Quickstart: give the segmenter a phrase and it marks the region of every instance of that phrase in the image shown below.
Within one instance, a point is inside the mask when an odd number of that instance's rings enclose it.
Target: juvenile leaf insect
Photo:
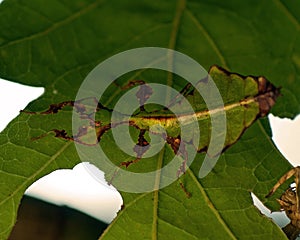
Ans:
[[[282,176],[270,191],[269,194],[265,197],[270,197],[283,183],[293,176],[295,177],[295,187],[290,187],[281,195],[280,199],[277,199],[277,200],[281,207],[281,210],[285,211],[286,214],[291,221],[288,225],[283,228],[283,230],[289,239],[295,239],[299,236],[300,232],[300,193],[299,195],[300,189],[299,185],[300,177],[300,168],[299,166],[292,169]]]
[[[211,157],[205,158],[208,162],[203,162],[198,175],[203,177],[211,171],[222,152],[237,142],[247,128],[251,126],[259,117],[265,117],[273,106],[280,95],[280,88],[276,87],[264,77],[246,76],[230,72],[214,64],[209,71],[209,75],[213,81],[206,75],[193,84],[187,83],[179,93],[175,91],[168,101],[164,100],[155,107],[154,100],[150,97],[160,94],[164,99],[164,92],[156,91],[150,79],[148,84],[143,80],[121,80],[121,86],[117,80],[112,84],[117,86],[116,92],[118,96],[125,90],[135,87],[137,104],[134,106],[139,106],[139,110],[133,113],[126,113],[127,107],[123,109],[116,109],[117,104],[111,109],[112,102],[99,103],[99,99],[93,96],[80,99],[66,101],[50,105],[48,109],[40,113],[25,111],[21,111],[28,114],[56,114],[65,107],[72,107],[77,116],[84,124],[70,134],[65,129],[53,129],[38,137],[33,138],[34,141],[51,133],[55,133],[55,137],[88,146],[95,146],[99,144],[104,134],[115,129],[120,125],[129,127],[138,133],[138,137],[129,136],[135,143],[132,150],[135,155],[131,156],[120,163],[118,167],[127,167],[140,161],[151,147],[151,141],[147,141],[149,134],[161,138],[165,144],[173,150],[174,155],[181,157],[182,161],[175,175],[178,179],[184,173],[193,159],[190,155],[206,152]],[[207,104],[199,91],[197,91],[205,86],[210,90],[206,94],[212,104]],[[214,82],[221,100],[218,104],[214,102],[216,95],[212,91],[210,82]],[[183,183],[179,184],[188,197],[190,195]],[[160,125],[165,131],[154,131],[155,125]],[[118,153],[112,161],[119,164]],[[112,113],[117,113],[118,119],[111,119]],[[219,126],[218,130],[211,124],[214,122]],[[198,127],[202,137],[194,130]],[[118,172],[112,174],[111,183]],[[182,129],[187,129],[187,134],[183,134]],[[172,109],[176,110],[177,114],[173,113]],[[223,121],[218,117],[224,117]],[[210,110],[208,105],[212,105]],[[116,140],[116,145],[120,144]]]

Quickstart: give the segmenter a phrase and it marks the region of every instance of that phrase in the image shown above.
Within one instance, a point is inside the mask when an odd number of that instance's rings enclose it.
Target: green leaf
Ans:
[[[208,70],[210,66],[216,64],[244,75],[265,76],[276,86],[282,86],[281,95],[272,110],[273,114],[283,117],[293,117],[300,112],[300,93],[299,74],[300,66],[299,3],[295,1],[231,1],[221,2],[216,0],[198,1],[122,1],[54,0],[46,3],[35,0],[5,0],[0,6],[0,78],[29,85],[46,87],[43,96],[29,104],[26,109],[35,112],[45,111],[52,104],[75,99],[79,87],[84,78],[98,63],[115,54],[135,47],[157,46],[175,49],[192,57]],[[179,239],[201,239],[210,238],[233,239],[285,239],[284,235],[276,225],[261,215],[252,203],[250,192],[254,192],[263,202],[265,196],[279,177],[291,167],[272,143],[267,119],[261,119],[252,125],[236,143],[223,153],[213,171],[202,180],[197,177],[205,153],[198,154],[196,159],[180,180],[163,189],[149,193],[137,194],[123,193],[124,208],[103,235],[102,239],[169,239],[171,235]],[[39,178],[57,169],[71,168],[80,162],[73,143],[50,135],[36,140],[30,139],[47,133],[52,129],[62,129],[71,134],[72,109],[67,107],[57,115],[36,115],[21,113],[0,135],[0,216],[0,239],[7,239],[15,221],[19,202],[26,188]],[[180,90],[186,85],[163,73],[139,73],[147,82],[156,81]],[[159,162],[166,161],[172,156],[172,148],[166,147],[160,154]],[[130,166],[147,171],[152,167],[142,160]],[[275,201],[276,195],[265,204],[274,210],[279,208]],[[109,147],[109,132],[100,143]],[[108,88],[108,96],[102,101],[108,103],[113,96]],[[180,185],[180,181],[192,197],[188,197]],[[133,75],[128,75],[122,83],[128,82]],[[117,153],[118,160],[123,162],[122,155]],[[114,148],[107,151],[114,154]],[[240,93],[233,92],[233,97]]]

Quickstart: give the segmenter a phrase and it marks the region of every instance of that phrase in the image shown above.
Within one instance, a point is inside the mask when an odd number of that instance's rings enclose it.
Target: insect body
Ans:
[[[299,191],[300,191],[299,187],[300,175],[300,168],[299,166],[294,168],[289,171],[279,179],[279,180],[274,186],[266,197],[268,197],[272,195],[279,187],[281,185],[286,181],[293,176],[295,177],[295,187],[290,187],[281,195],[280,199],[277,199],[277,200],[281,207],[281,210],[285,211],[285,212],[287,216],[291,221],[288,225],[283,228],[283,230],[289,239],[293,240],[297,238],[299,236],[300,232],[300,203],[299,205],[300,196]]]

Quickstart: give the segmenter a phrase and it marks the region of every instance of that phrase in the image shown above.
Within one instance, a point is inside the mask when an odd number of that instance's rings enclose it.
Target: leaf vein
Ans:
[[[209,43],[213,49],[216,53],[221,62],[221,63],[225,68],[229,69],[229,68],[228,64],[227,64],[225,59],[218,46],[211,36],[210,35],[208,31],[204,28],[203,24],[200,23],[199,19],[197,19],[191,11],[187,8],[186,11],[188,15],[194,23],[198,29],[202,32]]]
[[[28,177],[20,175],[14,173],[8,172],[1,170],[0,169],[0,173],[4,173],[2,174],[13,176],[19,178],[25,179]]]
[[[168,44],[169,49],[175,49],[176,43],[177,38],[181,20],[182,18],[183,11],[185,10],[186,2],[186,0],[178,0],[175,14],[172,27],[170,38],[169,45]],[[167,77],[167,84],[168,86],[172,86],[173,79],[173,75],[172,72],[169,71]],[[173,68],[173,62],[174,61],[169,61],[169,64],[171,64],[169,67],[170,70],[174,69]],[[170,91],[168,91],[166,95],[166,100],[167,102],[170,97]],[[174,59],[173,58],[173,53],[170,53],[170,57],[169,55],[170,60]]]
[[[155,190],[154,192],[153,190],[153,213],[152,232],[152,240],[154,240],[158,239],[158,213],[159,195],[159,190]],[[160,153],[158,157],[157,169],[161,169],[163,164],[164,154],[164,148],[163,148]],[[159,189],[160,180],[161,176],[160,171],[157,171],[157,173],[155,181],[155,189]]]
[[[300,22],[298,20],[290,11],[280,0],[275,0],[274,2],[276,3],[280,10],[281,9],[283,11],[288,18],[296,27],[297,31],[299,31],[300,29]]]
[[[71,22],[85,14],[94,9],[99,5],[101,1],[99,0],[90,4],[76,12],[64,19],[55,23],[54,23],[44,30],[25,37],[20,38],[9,42],[2,45],[0,45],[0,48],[2,48],[6,47],[20,43],[24,41],[32,40],[39,37],[43,36],[57,29],[58,28]]]
[[[162,222],[163,222],[171,227],[176,228],[174,229],[180,230],[180,231],[185,233],[191,237],[196,238],[194,239],[199,239],[198,237],[191,233],[186,231],[185,229],[181,228],[178,227],[165,220],[161,218],[158,219]]]
[[[40,169],[33,174],[25,181],[18,187],[8,196],[1,201],[0,204],[1,205],[5,202],[7,201],[13,197],[24,187],[38,176],[42,171],[46,169],[46,167],[50,165],[53,161],[55,161],[58,156],[69,146],[70,146],[72,142],[66,142],[61,149],[56,152]]]
[[[211,209],[213,213],[224,228],[225,230],[232,239],[237,239],[234,235],[230,228],[229,227],[223,219],[216,208],[215,208],[213,204],[206,193],[203,187],[194,174],[190,169],[186,169],[188,170],[186,172],[190,175],[192,179],[204,198],[204,199],[207,203],[207,206]]]

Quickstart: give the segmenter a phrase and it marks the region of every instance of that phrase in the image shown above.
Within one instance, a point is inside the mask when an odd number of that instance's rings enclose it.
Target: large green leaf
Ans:
[[[300,91],[299,76],[300,64],[299,3],[295,1],[230,1],[222,2],[214,0],[200,1],[110,1],[66,0],[45,2],[34,0],[5,0],[0,6],[0,77],[13,81],[35,86],[45,86],[45,94],[27,106],[27,111],[45,111],[51,104],[74,99],[80,85],[87,74],[100,62],[116,53],[136,47],[155,46],[171,48],[182,52],[192,57],[208,70],[211,65],[217,64],[245,75],[265,75],[275,86],[282,86],[282,96],[275,105],[272,112],[276,115],[284,117],[293,117],[300,112]],[[141,194],[122,193],[124,201],[124,208],[102,236],[103,239],[162,239],[174,237],[178,239],[201,239],[210,238],[233,239],[284,239],[284,235],[277,226],[268,219],[262,216],[252,203],[250,192],[254,192],[262,201],[274,183],[291,166],[280,154],[270,139],[271,133],[267,119],[261,119],[250,127],[238,142],[231,147],[224,153],[211,173],[200,181],[197,177],[204,155],[199,153],[191,168],[187,170],[181,180],[185,187],[192,195],[189,199],[177,181],[162,190]],[[18,205],[23,194],[27,187],[39,178],[59,168],[72,168],[79,160],[73,143],[50,135],[34,141],[30,139],[48,132],[52,129],[62,129],[71,134],[71,108],[66,108],[59,113],[52,115],[33,115],[22,113],[0,134],[0,182],[1,186],[0,201],[0,239],[6,239],[15,221]],[[171,77],[153,74],[156,82],[168,83],[180,90],[185,84],[176,85]],[[160,160],[168,159],[172,152],[167,149],[160,156]],[[274,210],[278,206],[273,199],[266,204]],[[141,161],[133,166],[147,169],[145,162]],[[144,76],[146,81],[153,81],[151,73]]]

